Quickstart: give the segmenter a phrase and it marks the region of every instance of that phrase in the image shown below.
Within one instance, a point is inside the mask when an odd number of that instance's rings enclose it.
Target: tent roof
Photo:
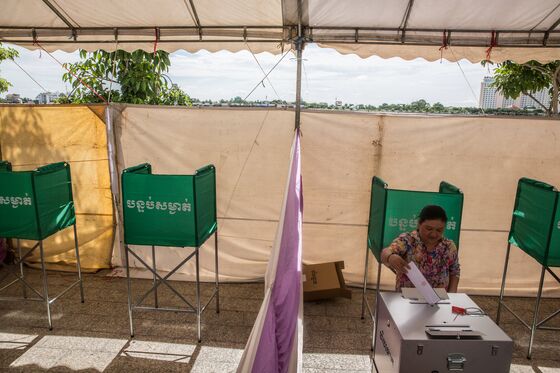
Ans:
[[[0,16],[0,41],[14,43],[32,49],[41,46],[48,50],[60,49],[70,51],[80,48],[91,50],[135,49],[154,50],[157,41],[157,49],[197,51],[203,49],[214,51],[224,49],[235,51],[249,48],[254,52],[268,51],[276,54],[289,47],[297,35],[298,4],[301,4],[303,33],[307,41],[334,48],[343,53],[355,53],[364,57],[375,54],[384,57],[400,56],[407,59],[419,57],[434,60],[442,57],[451,60],[466,58],[474,62],[486,59],[488,47],[491,60],[513,59],[518,60],[538,59],[542,61],[560,59],[560,3],[556,0],[480,0],[458,1],[428,0],[355,0],[351,1],[327,0],[157,0],[3,0]]]

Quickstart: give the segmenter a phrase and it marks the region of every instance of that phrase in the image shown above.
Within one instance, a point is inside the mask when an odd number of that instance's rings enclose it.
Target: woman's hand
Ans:
[[[392,269],[398,274],[406,274],[410,268],[409,264],[400,256],[397,254],[392,254],[388,257],[387,262]]]

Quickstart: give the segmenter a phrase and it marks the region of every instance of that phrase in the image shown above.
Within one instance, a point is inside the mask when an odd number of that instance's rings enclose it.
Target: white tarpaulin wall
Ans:
[[[363,275],[371,178],[374,174],[382,177],[391,188],[435,191],[442,179],[461,188],[465,195],[460,251],[462,267],[461,292],[498,294],[517,183],[519,177],[528,177],[560,186],[560,128],[558,120],[435,116],[383,116],[374,114],[302,112],[302,169],[305,195],[303,255],[304,263],[345,260],[344,276],[349,283],[360,283]],[[227,109],[187,109],[163,107],[115,106],[113,110],[119,175],[123,168],[145,162],[151,163],[155,173],[186,174],[207,163],[213,163],[217,170],[218,210],[221,279],[228,281],[260,280],[264,275],[280,211],[293,133],[293,112],[285,110]],[[508,275],[508,289],[518,294],[528,294],[537,287],[540,267],[519,249],[513,248]],[[158,253],[158,270],[169,270],[189,250],[162,248]],[[212,280],[213,250],[201,251],[202,279]],[[394,278],[387,269],[382,277],[383,286],[392,288]],[[118,239],[114,251],[114,265],[121,265]],[[191,280],[193,268],[187,266],[180,277]],[[547,283],[549,291],[558,290],[557,284],[551,281]],[[149,264],[151,252],[145,247],[144,258]],[[375,266],[371,266],[370,283],[375,281]]]
[[[48,51],[59,50],[72,51],[81,48],[91,51],[99,49],[112,50],[116,49],[153,51],[155,47],[169,51],[182,49],[193,52],[203,49],[211,51],[225,50],[236,51],[247,49],[247,42],[252,51],[279,53],[294,42],[298,35],[297,25],[301,22],[301,34],[306,43],[313,42],[336,49],[343,53],[355,53],[361,56],[377,55],[385,58],[399,56],[407,59],[421,57],[432,61],[441,57],[451,60],[466,58],[472,61],[479,61],[489,57],[494,61],[512,59],[522,62],[532,59],[544,61],[560,59],[560,5],[557,0],[481,0],[459,1],[424,0],[356,0],[349,2],[333,0],[121,0],[3,0],[0,15],[0,42],[12,42],[31,49],[44,47]]]

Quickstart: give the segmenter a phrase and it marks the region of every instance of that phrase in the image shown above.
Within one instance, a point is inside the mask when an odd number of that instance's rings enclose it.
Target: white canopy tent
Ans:
[[[13,43],[32,49],[41,46],[50,51],[57,50],[73,51],[79,48],[90,50],[136,49],[153,50],[155,46],[170,52],[181,49],[193,52],[201,49],[238,51],[247,48],[247,42],[252,51],[278,53],[290,47],[298,39],[334,48],[343,53],[355,53],[363,57],[375,54],[384,57],[399,56],[406,59],[421,57],[431,60],[442,58],[453,60],[466,58],[472,61],[484,60],[489,53],[494,61],[509,59],[524,61],[531,59],[546,61],[560,58],[560,2],[556,0],[482,0],[460,1],[426,0],[357,0],[349,2],[330,0],[251,0],[230,1],[208,0],[124,0],[120,1],[100,0],[3,0],[0,15],[0,41]]]
[[[439,1],[431,0],[355,0],[351,2],[328,0],[243,0],[236,1],[158,0],[89,1],[85,0],[3,0],[0,15],[0,42],[7,42],[34,49],[75,51],[78,47],[88,50],[106,49],[145,50],[163,49],[170,52],[181,49],[193,52],[203,49],[211,51],[225,50],[234,51],[249,49],[255,53],[265,51],[277,53],[293,48],[298,52],[296,102],[300,103],[302,50],[305,44],[313,42],[325,47],[332,47],[342,53],[355,53],[364,57],[372,55],[391,57],[459,60],[463,58],[478,62],[489,57],[494,61],[509,59],[524,61],[535,59],[543,62],[560,59],[560,0]],[[117,116],[113,120],[109,110],[106,119],[109,155],[115,212],[119,210],[118,191],[118,178],[112,121],[127,123],[132,116],[134,125],[149,124],[149,120],[141,116],[135,123],[137,110],[124,111],[128,116]],[[296,105],[295,116],[296,127],[300,122],[300,105]],[[326,139],[323,126],[318,132],[322,143]],[[523,166],[524,175],[536,168]],[[313,123],[313,115],[307,115],[307,123]],[[292,118],[290,112],[282,110],[282,115]],[[504,227],[495,228],[503,233]],[[369,167],[377,172],[379,167]],[[211,113],[213,121],[217,114]],[[341,123],[351,122],[345,118]],[[279,136],[272,136],[276,142]]]

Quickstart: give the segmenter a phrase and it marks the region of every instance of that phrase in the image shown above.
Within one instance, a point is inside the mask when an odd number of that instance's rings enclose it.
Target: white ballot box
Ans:
[[[424,301],[404,298],[401,293],[387,292],[379,292],[378,320],[374,356],[375,367],[379,373],[397,372],[402,373],[432,373],[455,372],[490,373],[509,372],[512,357],[513,341],[487,316],[481,313],[477,305],[465,294],[448,294],[449,298],[431,306]],[[465,310],[468,314],[463,315],[452,312],[452,306],[459,307],[456,311],[461,312]]]

